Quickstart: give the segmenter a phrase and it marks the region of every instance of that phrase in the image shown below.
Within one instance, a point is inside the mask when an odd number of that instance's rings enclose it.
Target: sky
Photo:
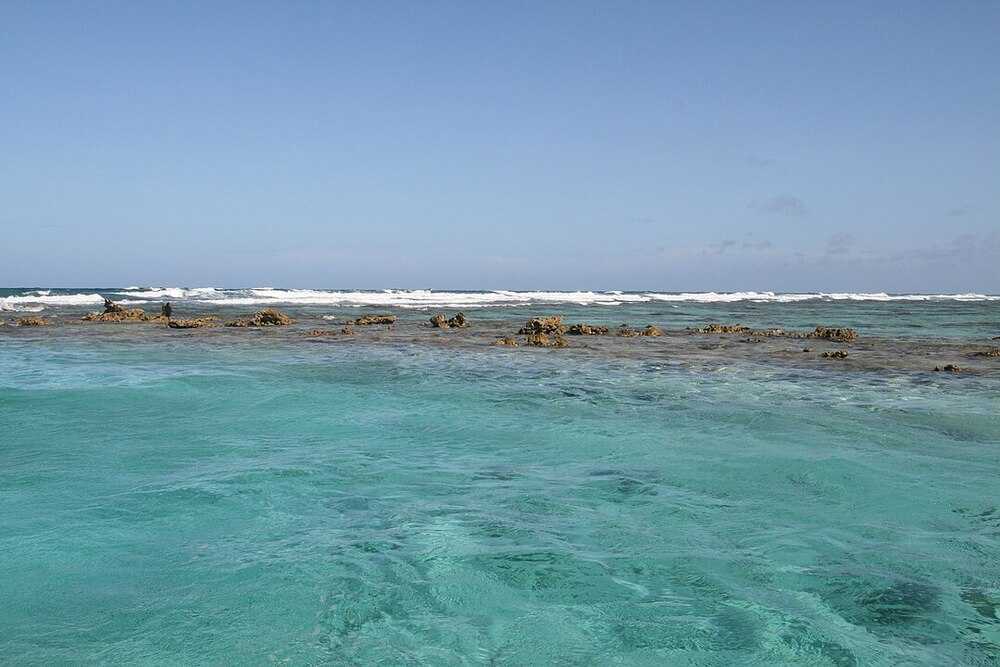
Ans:
[[[365,288],[1000,292],[1000,2],[402,2],[71,2],[8,0],[0,4],[0,286],[164,285]]]

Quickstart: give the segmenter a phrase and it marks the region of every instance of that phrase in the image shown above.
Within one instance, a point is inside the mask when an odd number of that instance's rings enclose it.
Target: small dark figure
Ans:
[[[161,307],[161,315],[170,320],[172,313],[172,308],[170,302],[164,302]]]

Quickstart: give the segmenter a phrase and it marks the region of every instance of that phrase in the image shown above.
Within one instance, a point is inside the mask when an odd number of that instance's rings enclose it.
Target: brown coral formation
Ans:
[[[664,336],[663,331],[654,325],[649,325],[643,329],[640,330],[631,328],[626,325],[622,325],[616,333],[617,336],[622,337],[641,337],[645,336],[650,337],[655,337]]]
[[[90,313],[82,318],[84,321],[97,322],[143,322],[148,320],[148,318],[142,309],[127,309],[109,299],[105,298],[104,309],[102,313]]]
[[[248,317],[240,318],[231,322],[227,323],[227,327],[256,327],[279,326],[289,325],[295,322],[293,319],[281,312],[275,309],[264,309]]]
[[[168,319],[167,322],[168,327],[174,329],[190,329],[217,326],[219,322],[217,316],[206,316],[202,317],[185,319]]]
[[[468,321],[464,314],[460,312],[451,318],[447,318],[442,314],[437,314],[430,318],[430,322],[433,327],[442,329],[457,328],[463,328],[468,327]]]
[[[727,324],[711,323],[695,331],[699,333],[710,334],[723,334],[746,333],[750,332],[750,328],[746,326],[738,324]]]
[[[592,325],[584,323],[580,323],[571,325],[566,332],[568,335],[609,335],[609,328],[606,326]]]
[[[560,316],[550,316],[552,317],[534,318],[530,319],[526,323],[517,333],[523,335],[543,334],[548,335],[556,335],[560,336],[566,332],[566,328]]]
[[[853,342],[857,340],[858,334],[855,329],[843,327],[829,327],[817,326],[814,331],[805,336],[809,338],[815,338],[829,340],[839,342]]]
[[[535,333],[527,335],[525,342],[528,346],[543,347],[551,347],[560,348],[567,347],[568,343],[561,333],[555,333],[551,335],[544,333]]]
[[[394,323],[397,318],[395,315],[385,314],[365,314],[353,321],[354,325],[362,326],[377,325],[390,325]]]
[[[43,317],[35,316],[26,316],[16,320],[16,324],[19,326],[34,327],[43,326],[47,326],[51,324],[51,322]]]

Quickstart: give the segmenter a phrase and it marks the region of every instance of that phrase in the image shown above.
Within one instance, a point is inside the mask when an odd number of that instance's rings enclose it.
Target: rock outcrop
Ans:
[[[105,298],[104,311],[100,313],[90,313],[81,318],[85,321],[96,322],[145,322],[149,319],[143,310],[138,308],[131,309],[127,309],[109,299]]]
[[[530,319],[526,323],[518,332],[519,335],[530,335],[539,334],[560,336],[566,332],[566,328],[560,316],[550,316],[552,317],[534,318]]]
[[[631,328],[626,325],[622,325],[616,333],[617,336],[622,337],[641,337],[645,336],[652,337],[657,337],[665,335],[660,329],[654,325],[649,325],[645,328],[640,330]]]
[[[580,323],[571,325],[566,332],[568,335],[609,335],[609,328],[606,326],[592,325],[584,323]]]
[[[848,357],[848,352],[843,350],[837,350],[833,351],[827,351],[822,353],[820,357],[826,358],[830,358],[843,359]]]
[[[518,347],[518,343],[515,338],[509,336],[496,339],[496,340],[493,344],[497,346],[501,346]]]
[[[996,358],[1000,357],[1000,348],[992,348],[988,350],[976,352],[974,356],[987,357],[992,358]]]
[[[385,314],[365,314],[353,321],[353,324],[359,326],[382,325],[390,325],[394,323],[397,318],[395,315]]]
[[[240,318],[226,324],[229,327],[254,327],[283,326],[293,324],[294,320],[285,314],[275,309],[264,309],[248,317]]]
[[[208,327],[218,326],[220,320],[215,316],[206,316],[202,317],[185,319],[168,319],[167,326],[173,329],[188,329]]]
[[[39,316],[27,316],[16,319],[17,326],[32,327],[47,326],[52,323],[48,320]]]
[[[746,333],[750,332],[750,328],[746,326],[738,324],[727,324],[711,323],[695,331],[699,333],[708,334],[723,334]]]
[[[858,338],[858,332],[854,329],[843,327],[831,327],[817,326],[814,331],[806,335],[807,338],[813,338],[829,340],[837,342],[855,342]]]
[[[933,367],[935,372],[944,372],[959,373],[964,370],[956,365],[951,364],[947,364],[942,367],[937,366]]]
[[[465,317],[463,313],[460,312],[451,318],[447,318],[442,314],[437,314],[430,318],[430,322],[433,327],[442,329],[457,328],[464,328],[469,326],[467,318]]]
[[[530,346],[541,347],[551,347],[560,348],[567,347],[568,343],[561,333],[555,333],[551,335],[544,333],[533,333],[526,336],[525,344]]]

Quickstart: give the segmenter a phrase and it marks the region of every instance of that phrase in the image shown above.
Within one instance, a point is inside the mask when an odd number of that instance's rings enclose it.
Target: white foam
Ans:
[[[103,297],[98,294],[67,294],[53,295],[49,293],[44,294],[39,292],[5,297],[0,297],[0,311],[11,311],[38,312],[49,306],[69,306],[99,304],[103,304]]]
[[[786,303],[805,301],[955,301],[959,302],[1000,301],[1000,296],[975,293],[951,294],[890,294],[885,292],[803,293],[779,293],[763,291],[671,293],[667,292],[579,291],[515,291],[507,290],[460,292],[449,291],[388,289],[379,291],[257,288],[247,289],[224,289],[209,287],[133,287],[107,293],[124,305],[142,305],[154,301],[184,301],[223,306],[309,305],[337,307],[388,307],[421,309],[436,308],[467,309],[489,307],[510,307],[537,304],[563,304],[612,307],[628,304],[650,302],[687,303],[733,303],[737,302]],[[15,311],[37,311],[49,306],[99,305],[104,302],[101,294],[52,294],[51,290],[35,290],[12,296],[0,298],[0,310]]]

